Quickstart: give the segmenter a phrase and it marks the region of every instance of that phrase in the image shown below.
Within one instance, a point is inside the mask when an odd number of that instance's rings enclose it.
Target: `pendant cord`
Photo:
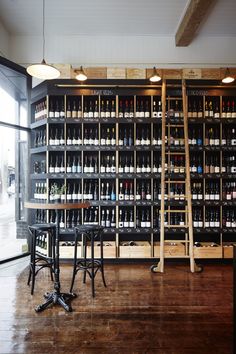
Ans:
[[[43,60],[45,60],[45,0],[43,0]]]

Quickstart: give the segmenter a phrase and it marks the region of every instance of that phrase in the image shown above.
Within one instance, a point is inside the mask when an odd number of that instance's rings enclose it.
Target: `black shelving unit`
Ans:
[[[104,83],[106,87],[99,88],[100,81],[92,84],[95,86],[78,86],[75,82],[63,80],[63,88],[56,82],[44,83],[33,89],[32,108],[31,172],[32,190],[32,198],[50,200],[50,191],[55,182],[61,189],[64,185],[63,200],[77,200],[85,195],[91,204],[91,212],[82,211],[73,222],[69,220],[68,212],[61,213],[61,234],[67,240],[72,239],[73,228],[71,224],[78,222],[96,222],[105,224],[105,239],[113,243],[115,258],[126,258],[125,248],[128,245],[127,258],[144,258],[159,257],[154,247],[158,247],[159,235],[159,216],[160,200],[157,189],[160,183],[161,129],[161,112],[152,111],[154,106],[158,108],[161,100],[161,87],[148,85],[141,81],[130,87],[130,83],[126,82],[116,86],[108,80]],[[190,143],[190,161],[196,162],[200,165],[191,167],[198,170],[191,173],[192,188],[200,183],[201,199],[192,200],[193,212],[200,209],[202,227],[194,227],[194,240],[196,244],[196,257],[211,258],[229,257],[233,249],[235,225],[233,219],[226,227],[226,218],[236,219],[236,193],[226,200],[224,193],[227,183],[236,183],[236,174],[229,164],[236,166],[236,145],[232,145],[233,138],[228,135],[236,130],[236,115],[234,105],[236,105],[236,88],[225,88],[212,86],[208,83],[196,82],[196,88],[187,86],[189,117],[189,133],[197,132]],[[180,98],[180,90],[171,83],[167,83],[167,100],[168,122],[179,125],[183,120],[180,106],[176,107],[175,98]],[[172,141],[168,143],[167,151],[183,151],[184,147],[180,145],[181,137],[175,137],[173,133]],[[204,200],[210,183],[217,184],[219,199]],[[171,239],[179,238],[179,234],[184,234],[185,230],[180,227],[171,231]],[[211,218],[217,216],[216,224],[206,227],[208,211]],[[176,179],[184,176],[178,166],[172,166]],[[183,205],[184,201],[177,194],[175,203],[177,207]],[[108,188],[105,197],[109,200],[101,200],[101,188]],[[53,222],[53,216],[48,212],[43,214],[43,218]],[[124,200],[119,199],[121,182],[124,190]],[[32,217],[39,222],[43,221],[40,212]],[[150,200],[145,199],[147,184],[151,195]],[[84,173],[85,163],[92,172]],[[116,227],[111,227],[111,218],[114,222]],[[115,200],[111,200],[111,193],[115,196]],[[227,115],[222,109],[230,110]],[[50,172],[50,167],[58,170]],[[212,137],[212,131],[218,136]],[[101,172],[101,165],[106,170]],[[101,220],[104,213],[106,220]],[[210,168],[215,169],[213,173]]]

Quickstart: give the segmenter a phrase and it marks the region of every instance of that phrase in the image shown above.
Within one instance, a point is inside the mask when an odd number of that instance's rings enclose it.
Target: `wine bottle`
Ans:
[[[115,118],[116,116],[115,102],[116,101],[112,100],[111,105],[111,118]]]
[[[127,99],[125,102],[124,117],[125,118],[130,118],[130,116],[129,103]]]
[[[57,145],[58,146],[60,142],[58,130],[58,128],[56,128],[55,132],[55,136],[54,145]]]
[[[107,100],[106,103],[106,109],[105,116],[106,118],[110,118],[111,117],[110,104],[109,100]]]
[[[110,224],[111,228],[115,228],[116,226],[115,214],[115,210],[113,207],[112,211],[111,220],[111,226]]]
[[[54,172],[56,173],[60,173],[60,169],[59,165],[58,156],[56,156],[55,163],[55,167]]]
[[[98,118],[99,117],[98,102],[99,101],[95,100],[94,109],[94,113],[93,114],[94,118]]]
[[[124,224],[123,213],[121,209],[119,211],[119,228],[123,228],[124,226]]]
[[[80,173],[82,172],[82,170],[81,159],[79,155],[77,159],[77,171],[75,172]]]
[[[67,166],[66,171],[67,173],[71,173],[72,171],[71,160],[69,155],[67,158]]]
[[[120,182],[119,192],[118,199],[120,200],[124,200],[124,193],[123,184],[124,183]]]
[[[136,191],[136,196],[135,197],[136,201],[141,200],[141,191],[140,182],[137,182]]]
[[[199,118],[203,118],[203,111],[202,104],[202,100],[200,99],[198,103],[198,108],[197,117]]]
[[[145,105],[145,109],[144,116],[145,118],[149,118],[150,116],[149,104],[148,100],[146,100]]]
[[[68,128],[67,133],[67,140],[66,144],[69,146],[70,145],[72,145],[72,143],[71,130],[72,129]]]
[[[116,145],[115,128],[113,127],[112,126],[111,137],[111,145],[114,146]]]
[[[231,113],[232,118],[236,118],[236,109],[235,102],[236,101],[232,100],[231,105],[231,109],[232,115]]]
[[[53,102],[54,101],[50,100],[49,111],[49,118],[54,118],[55,116],[54,107]]]
[[[119,118],[123,118],[124,117],[123,108],[123,102],[124,101],[120,100],[119,105],[119,115],[118,113]]]
[[[226,118],[232,118],[232,114],[231,109],[230,101],[229,99],[227,103]]]
[[[106,228],[110,228],[111,226],[110,214],[110,210],[108,208],[106,211],[106,219],[105,226]]]
[[[102,209],[101,220],[101,225],[102,227],[106,227],[106,222],[105,213],[105,209]]]
[[[53,161],[53,157],[51,155],[50,160],[49,169],[49,173],[54,173],[55,171],[55,169]]]
[[[153,111],[152,116],[153,118],[157,118],[158,116],[158,109],[156,101],[154,99],[153,104]]]
[[[112,183],[111,194],[111,201],[115,201],[116,199],[115,187],[115,183]]]
[[[67,118],[71,118],[72,117],[71,104],[71,103],[68,99],[67,105],[66,116]]]
[[[77,111],[76,102],[74,99],[73,103],[71,115],[72,118],[77,118]]]
[[[110,186],[108,181],[106,184],[106,191],[105,200],[110,200],[111,199]]]
[[[64,129],[62,129],[64,128],[60,129],[59,141],[59,145],[63,146],[64,145],[65,145],[64,133]]]

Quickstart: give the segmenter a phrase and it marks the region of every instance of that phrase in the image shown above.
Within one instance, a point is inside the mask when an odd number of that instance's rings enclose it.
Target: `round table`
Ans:
[[[50,304],[58,304],[62,306],[68,312],[72,311],[71,305],[66,303],[77,296],[73,293],[60,293],[60,278],[59,249],[59,222],[58,211],[60,210],[81,209],[90,207],[90,204],[88,202],[78,203],[55,203],[25,202],[24,207],[30,209],[36,209],[55,210],[56,214],[56,236],[55,243],[56,247],[55,254],[55,264],[54,268],[55,272],[54,283],[54,288],[53,292],[47,292],[44,296],[46,299],[45,303],[39,305],[35,308],[36,312],[40,312],[47,308]]]

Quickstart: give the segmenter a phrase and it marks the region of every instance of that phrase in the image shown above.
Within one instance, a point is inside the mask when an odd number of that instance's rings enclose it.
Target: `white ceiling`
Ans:
[[[199,29],[191,43],[188,47],[175,47],[175,34],[188,5],[191,0],[65,0],[45,0],[46,5],[45,34],[45,59],[50,63],[70,64],[75,67],[81,66],[115,66],[150,67],[156,66],[165,67],[215,67],[236,66],[236,0],[217,0],[203,20]],[[30,63],[39,62],[43,58],[42,33],[42,8],[43,0],[0,0],[0,54],[19,64],[26,66]]]
[[[46,11],[45,28],[46,34],[55,35],[133,35],[168,36],[174,36],[179,23],[185,11],[189,0],[89,0],[85,1],[79,0],[45,0]],[[0,0],[0,20],[10,35],[40,35],[42,32],[42,0]],[[204,36],[236,36],[236,0],[218,0],[209,16],[199,30],[199,35]]]

